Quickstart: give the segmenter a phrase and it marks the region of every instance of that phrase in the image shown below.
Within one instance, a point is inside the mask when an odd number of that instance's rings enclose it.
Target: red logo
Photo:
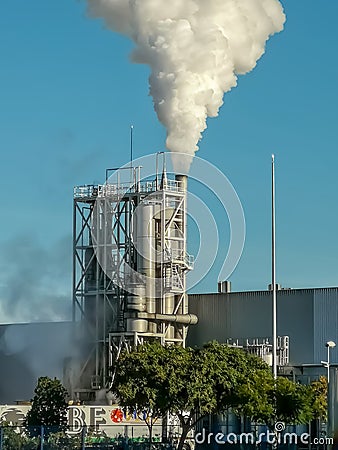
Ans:
[[[110,414],[111,419],[114,423],[118,423],[122,422],[123,418],[123,413],[119,408],[115,408],[117,409],[112,410]]]

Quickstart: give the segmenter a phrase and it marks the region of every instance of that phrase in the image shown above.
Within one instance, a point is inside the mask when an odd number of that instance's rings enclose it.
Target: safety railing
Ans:
[[[39,426],[31,427],[11,425],[8,424],[0,426],[0,450],[87,450],[91,449],[110,450],[149,450],[150,446],[152,450],[174,450],[174,445],[160,442],[160,437],[157,435],[153,437],[151,447],[147,436],[129,437],[119,433],[112,437],[103,432],[98,431],[95,427],[85,426],[72,429],[68,428],[65,430],[55,426]]]

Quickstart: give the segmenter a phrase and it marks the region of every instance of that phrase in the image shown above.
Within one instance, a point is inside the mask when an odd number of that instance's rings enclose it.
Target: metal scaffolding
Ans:
[[[85,393],[89,395],[102,388],[109,389],[114,378],[114,362],[124,346],[129,348],[155,338],[159,339],[162,344],[177,344],[185,346],[187,326],[197,322],[196,316],[188,314],[188,301],[186,293],[186,273],[193,268],[193,260],[186,252],[186,176],[177,176],[173,179],[168,179],[165,169],[153,179],[142,180],[140,167],[127,168],[129,182],[122,182],[119,171],[112,182],[106,175],[106,184],[74,187],[73,256],[73,320],[78,326],[84,355],[79,370],[76,391],[79,395]]]

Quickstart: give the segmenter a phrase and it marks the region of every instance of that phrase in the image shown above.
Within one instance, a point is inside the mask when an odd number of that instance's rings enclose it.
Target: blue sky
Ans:
[[[0,298],[10,313],[10,299],[44,296],[67,302],[71,294],[71,277],[72,189],[74,185],[103,181],[105,168],[125,164],[129,155],[129,125],[134,124],[135,156],[141,156],[164,149],[165,131],[158,121],[148,94],[148,67],[130,64],[128,55],[134,45],[126,39],[105,29],[101,21],[87,18],[85,1],[11,0],[0,2],[0,132],[2,200]],[[277,279],[285,287],[336,286],[338,281],[338,202],[337,151],[338,141],[337,112],[338,96],[337,27],[338,3],[331,0],[283,0],[287,19],[285,30],[270,40],[265,54],[254,71],[239,79],[238,87],[225,96],[223,107],[218,118],[209,120],[198,155],[217,166],[229,179],[240,197],[246,218],[247,234],[242,258],[231,278],[234,290],[265,289],[270,280],[270,153],[276,153],[277,207]],[[214,267],[195,291],[215,291],[219,267]]]

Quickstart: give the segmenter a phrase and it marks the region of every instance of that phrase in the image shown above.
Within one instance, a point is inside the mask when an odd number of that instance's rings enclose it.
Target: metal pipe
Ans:
[[[134,128],[132,124],[130,127],[130,166],[132,169],[133,153],[133,128]]]
[[[152,314],[148,313],[142,313],[138,314],[138,319],[147,319],[156,321],[167,322],[178,323],[186,325],[192,325],[197,324],[198,320],[197,316],[193,314],[162,314],[156,313]]]
[[[184,175],[179,174],[175,175],[175,180],[179,182],[179,186],[180,190],[186,193],[187,191],[187,187],[188,179],[187,175]]]
[[[327,345],[327,383],[329,387],[330,377],[330,347],[331,346]]]
[[[165,307],[164,314],[173,314],[174,312],[174,295],[170,294],[166,294],[168,295],[165,295]],[[174,336],[174,326],[172,325],[168,325],[166,329],[166,336],[168,339],[172,339]]]
[[[161,152],[157,152],[156,157],[156,181],[155,179],[156,186],[156,190],[160,189],[159,188],[159,157],[161,154],[163,159],[164,157],[164,153],[163,151]]]

